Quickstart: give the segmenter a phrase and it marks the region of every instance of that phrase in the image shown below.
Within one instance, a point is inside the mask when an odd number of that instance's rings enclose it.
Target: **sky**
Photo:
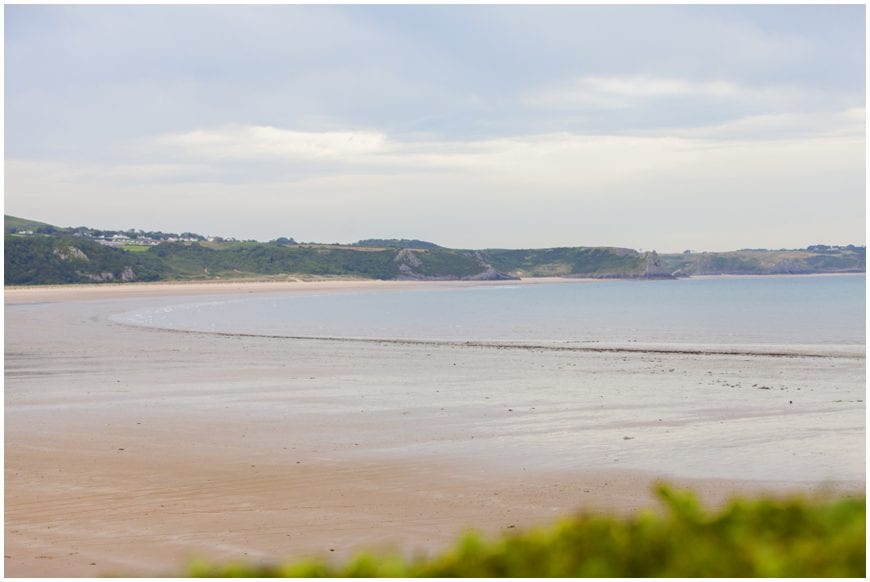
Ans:
[[[319,6],[123,6],[5,5],[5,213],[64,226],[157,230],[269,240],[285,235],[299,241],[350,242],[365,238],[419,238],[456,248],[529,248],[559,246],[616,246],[664,252],[865,243],[865,40],[865,5],[498,6]]]

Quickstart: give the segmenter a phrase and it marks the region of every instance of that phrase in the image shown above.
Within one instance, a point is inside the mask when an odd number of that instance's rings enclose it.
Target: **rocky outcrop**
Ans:
[[[462,277],[461,280],[518,280],[519,278],[498,271],[489,263],[484,259],[479,251],[474,251],[473,255],[480,265],[483,270],[478,274],[470,276]]]
[[[566,277],[573,278],[608,279],[674,279],[686,275],[681,275],[676,272],[670,272],[667,267],[661,260],[656,251],[644,252],[642,269],[635,271],[600,273],[577,273],[566,275]]]
[[[790,259],[783,259],[774,265],[770,271],[774,274],[805,274],[811,271],[797,261]]]
[[[120,278],[122,282],[130,282],[136,280],[136,274],[130,266],[126,266],[121,273]]]
[[[638,278],[651,279],[677,279],[680,275],[676,272],[671,272],[660,258],[657,252],[653,251],[645,253],[644,260],[644,269],[643,274]]]
[[[119,280],[121,282],[131,282],[136,280],[136,274],[130,266],[126,266],[118,276],[111,272],[106,271],[98,273],[88,273],[80,271],[76,271],[76,275],[95,282],[107,282]]]
[[[95,274],[93,273],[88,273],[80,271],[76,271],[76,275],[91,281],[100,282],[106,282],[115,280],[114,274],[110,272],[103,272]]]
[[[53,254],[62,261],[82,261],[89,262],[89,257],[84,252],[77,248],[72,246],[54,248]]]
[[[631,273],[590,273],[586,274],[583,273],[564,275],[565,278],[594,279],[662,279],[669,280],[678,278],[678,274],[671,274],[667,273],[659,274]]]
[[[398,274],[394,279],[399,280],[441,281],[458,280],[476,281],[491,280],[517,280],[518,278],[498,271],[489,264],[477,250],[460,254],[466,259],[470,258],[477,262],[480,267],[480,271],[470,275],[463,275],[446,273],[434,275],[422,273],[420,268],[424,267],[425,250],[405,248],[399,251],[393,261],[398,263]],[[423,253],[424,259],[418,254]]]
[[[656,251],[646,252],[644,258],[644,269],[643,276],[646,278],[656,278],[671,277],[671,273],[666,270]]]
[[[421,276],[420,274],[415,272],[413,268],[422,266],[422,262],[416,254],[414,250],[405,248],[399,251],[394,259],[394,262],[398,263],[399,274],[398,278],[402,279],[407,278],[411,280],[415,279]]]

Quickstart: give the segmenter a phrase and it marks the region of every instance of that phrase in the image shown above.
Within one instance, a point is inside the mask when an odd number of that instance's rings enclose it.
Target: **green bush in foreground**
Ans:
[[[282,565],[233,565],[214,567],[199,563],[190,567],[189,575],[211,577],[575,577],[865,577],[865,498],[816,501],[795,498],[784,500],[736,500],[716,514],[703,510],[693,495],[661,486],[656,490],[668,510],[662,515],[646,512],[627,520],[608,516],[583,515],[566,519],[553,526],[485,541],[475,534],[466,534],[452,550],[432,558],[377,557],[363,553],[342,566],[322,561],[305,561]]]

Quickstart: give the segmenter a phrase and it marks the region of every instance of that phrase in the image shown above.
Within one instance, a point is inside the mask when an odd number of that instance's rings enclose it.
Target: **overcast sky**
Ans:
[[[371,237],[420,238],[459,248],[607,245],[664,251],[799,247],[815,243],[865,243],[865,6],[257,6],[5,6],[5,212],[64,226],[159,229],[265,240],[287,235],[303,241],[348,242]]]

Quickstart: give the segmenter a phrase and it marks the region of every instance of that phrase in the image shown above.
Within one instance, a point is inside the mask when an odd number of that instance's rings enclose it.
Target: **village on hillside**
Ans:
[[[150,247],[166,242],[258,242],[254,240],[240,240],[233,237],[205,236],[196,233],[186,232],[180,234],[131,229],[124,231],[95,229],[87,227],[61,228],[48,225],[33,228],[15,229],[6,233],[21,236],[34,236],[54,234],[65,234],[89,239],[102,245],[121,248],[132,246]]]

